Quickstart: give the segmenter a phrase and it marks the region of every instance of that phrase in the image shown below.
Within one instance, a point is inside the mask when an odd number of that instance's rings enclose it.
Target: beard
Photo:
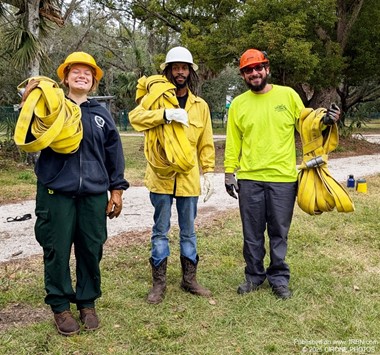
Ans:
[[[176,88],[178,89],[182,89],[186,87],[187,86],[188,78],[186,78],[182,76],[180,77],[186,80],[182,83],[178,83],[176,79],[175,77],[174,79]]]
[[[245,80],[245,82],[247,86],[251,91],[255,92],[259,92],[263,90],[267,84],[267,76],[265,73],[265,76],[261,76],[262,81],[261,84],[257,85],[254,85],[249,82],[250,81]]]

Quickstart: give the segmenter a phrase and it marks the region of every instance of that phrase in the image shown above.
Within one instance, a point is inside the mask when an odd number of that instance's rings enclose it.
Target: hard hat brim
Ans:
[[[263,60],[259,61],[254,61],[246,63],[244,66],[240,66],[239,69],[242,69],[247,67],[252,66],[259,64],[269,64],[269,60]]]
[[[96,65],[93,65],[89,63],[81,61],[75,61],[73,62],[67,63],[63,63],[58,67],[57,72],[58,77],[62,80],[64,79],[64,71],[66,68],[67,67],[74,64],[82,64],[93,68],[94,70],[95,68],[95,79],[99,82],[103,76],[104,74],[101,68]]]
[[[171,63],[176,63],[174,62],[165,62],[167,63],[163,63],[160,65],[160,69],[163,70],[165,69],[167,65]],[[198,65],[194,63],[186,63],[193,67],[194,71],[197,71],[198,69]]]

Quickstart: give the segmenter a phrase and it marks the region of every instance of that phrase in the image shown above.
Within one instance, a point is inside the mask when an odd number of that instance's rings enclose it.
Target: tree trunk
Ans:
[[[25,21],[26,29],[38,40],[40,31],[39,27],[40,19],[39,12],[40,0],[27,0],[26,5],[26,14]],[[36,56],[31,59],[27,69],[28,72],[28,76],[38,76],[40,71],[40,65],[38,56]]]
[[[310,107],[315,109],[321,107],[327,108],[329,107],[331,103],[336,102],[334,103],[339,103],[339,98],[337,94],[336,89],[335,87],[329,87],[331,88],[326,88],[319,91],[316,91],[310,101],[309,105]]]

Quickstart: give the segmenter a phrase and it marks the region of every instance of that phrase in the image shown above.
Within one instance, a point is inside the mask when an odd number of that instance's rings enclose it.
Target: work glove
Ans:
[[[236,199],[237,199],[237,194],[236,196],[235,192],[235,190],[238,194],[239,190],[236,178],[235,179],[235,174],[231,173],[225,173],[225,185],[227,193],[232,197]]]
[[[205,195],[204,200],[206,203],[213,193],[215,193],[214,184],[214,174],[209,172],[210,173],[204,173],[203,178],[204,176],[204,181],[203,190]]]
[[[111,219],[115,217],[117,218],[120,214],[122,209],[122,198],[123,190],[112,190],[111,193],[109,201],[107,207],[106,211],[106,215]]]
[[[34,79],[31,79],[28,83],[25,88],[21,88],[18,93],[21,97],[21,102],[19,106],[19,108],[23,108],[22,107],[30,93],[31,93],[31,91],[37,87],[39,83],[40,82]]]
[[[188,127],[188,116],[187,111],[181,108],[173,108],[171,109],[165,109],[164,117],[167,122],[168,123],[172,123],[170,122],[174,121],[178,122]]]
[[[337,122],[340,118],[340,116],[341,112],[339,107],[334,103],[332,103],[330,107],[325,114],[322,119],[323,119],[323,123],[326,125],[332,125]]]

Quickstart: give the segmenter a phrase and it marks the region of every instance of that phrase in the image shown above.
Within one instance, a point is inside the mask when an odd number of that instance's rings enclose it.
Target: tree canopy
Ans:
[[[157,73],[168,49],[176,45],[186,46],[192,53],[199,67],[203,96],[214,110],[224,110],[226,92],[232,87],[243,89],[239,84],[237,65],[241,53],[248,48],[256,48],[267,51],[271,64],[272,82],[295,87],[308,107],[328,106],[331,101],[338,101],[346,112],[363,102],[376,100],[379,95],[379,73],[376,60],[380,57],[380,26],[377,20],[380,14],[380,2],[375,0],[195,0],[190,2],[183,0],[96,0],[83,2],[76,0],[56,1],[40,0],[38,16],[39,37],[25,36],[25,23],[21,19],[32,0],[10,0],[0,3],[0,73],[4,79],[0,85],[0,104],[8,104],[16,97],[9,93],[11,83],[25,75],[26,63],[34,57],[42,64],[40,72],[51,77],[55,77],[55,69],[71,50],[84,50],[92,53],[106,73],[99,89],[101,94],[115,95],[119,108],[132,108],[135,84],[139,76]],[[49,5],[56,17],[46,16]],[[26,50],[31,47],[31,43],[35,45],[35,52]],[[11,72],[6,69],[11,66],[16,70]],[[9,40],[18,45],[8,46]],[[14,62],[21,64],[18,68]]]

